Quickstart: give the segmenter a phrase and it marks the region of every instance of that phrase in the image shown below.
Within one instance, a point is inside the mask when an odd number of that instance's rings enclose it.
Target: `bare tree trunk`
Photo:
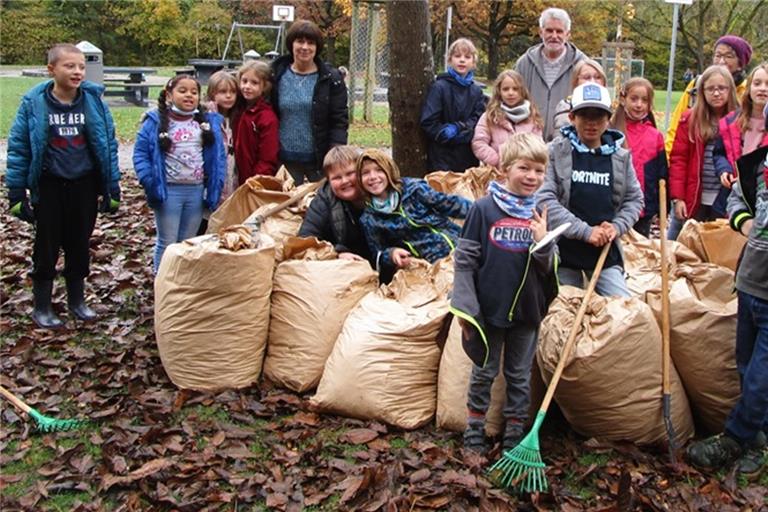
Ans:
[[[392,0],[386,3],[388,40],[390,46],[389,59],[390,80],[388,94],[392,135],[393,158],[404,175],[421,177],[427,173],[427,143],[419,122],[422,106],[429,87],[434,78],[434,67],[431,40],[429,10],[427,0]]]

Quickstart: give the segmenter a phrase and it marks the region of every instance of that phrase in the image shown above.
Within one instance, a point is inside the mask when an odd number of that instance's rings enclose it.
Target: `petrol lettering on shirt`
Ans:
[[[520,219],[507,217],[499,220],[490,227],[488,237],[492,244],[501,249],[510,252],[525,252],[529,250],[529,246],[533,243],[533,234],[530,228],[530,220]]]

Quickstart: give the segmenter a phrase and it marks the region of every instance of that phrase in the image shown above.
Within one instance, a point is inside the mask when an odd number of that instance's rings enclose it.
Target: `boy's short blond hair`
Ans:
[[[478,54],[477,49],[473,42],[466,38],[459,38],[452,43],[449,47],[448,53],[449,57],[459,53],[467,53],[471,55],[473,59],[473,62],[477,62],[478,58]]]
[[[237,73],[238,84],[245,73],[252,72],[262,81],[262,96],[266,96],[270,93],[272,85],[271,79],[272,75],[272,71],[269,64],[260,60],[249,60],[240,66]]]
[[[360,154],[359,150],[353,146],[349,145],[333,146],[326,154],[323,161],[323,170],[326,175],[335,168],[350,164],[355,165]]]
[[[530,133],[516,133],[511,136],[502,146],[500,150],[500,167],[502,171],[512,165],[515,161],[523,159],[538,163],[546,166],[548,161],[548,149],[541,136]]]
[[[77,46],[69,43],[58,43],[49,49],[47,53],[47,65],[53,65],[66,53],[84,54]]]

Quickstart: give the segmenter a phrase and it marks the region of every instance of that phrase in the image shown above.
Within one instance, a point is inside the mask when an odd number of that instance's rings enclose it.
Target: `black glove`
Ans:
[[[35,222],[35,217],[34,212],[29,203],[25,189],[10,189],[8,194],[10,209],[10,213],[14,216],[26,222],[33,223]]]
[[[110,197],[108,201],[106,197],[102,197],[102,200],[99,209],[100,212],[103,213],[113,214],[117,212],[119,208],[121,197],[121,191],[119,183],[114,183],[110,190]]]

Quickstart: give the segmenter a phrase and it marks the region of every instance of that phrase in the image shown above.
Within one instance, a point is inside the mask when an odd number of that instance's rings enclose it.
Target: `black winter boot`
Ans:
[[[67,301],[70,312],[81,321],[92,321],[98,318],[97,314],[85,304],[84,295],[84,279],[66,279],[67,293]]]
[[[33,320],[40,328],[57,329],[62,327],[63,323],[56,315],[53,310],[51,301],[53,286],[53,280],[33,280],[33,289],[34,307],[32,315]]]
[[[466,430],[464,431],[463,438],[464,448],[482,455],[486,454],[488,447],[485,438],[485,420],[484,416],[469,416]]]
[[[502,446],[502,451],[506,451],[511,450],[517,446],[523,438],[524,432],[524,426],[522,422],[512,421],[507,421],[503,437]]]

